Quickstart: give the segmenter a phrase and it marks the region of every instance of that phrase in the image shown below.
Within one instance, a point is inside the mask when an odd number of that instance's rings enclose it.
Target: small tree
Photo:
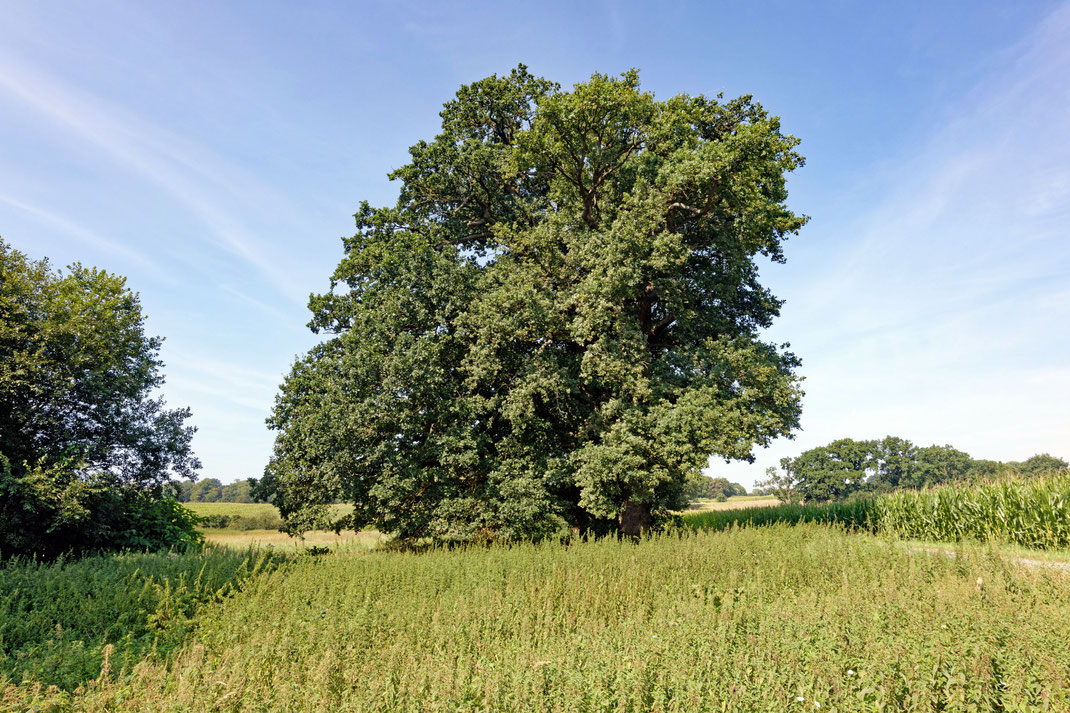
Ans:
[[[64,274],[53,270],[46,261],[33,261],[0,240],[0,554],[53,556],[61,553],[124,547],[162,547],[195,540],[194,517],[163,494],[172,474],[191,477],[199,464],[189,448],[194,428],[185,425],[188,409],[168,410],[154,392],[163,382],[158,354],[161,338],[145,336],[139,297],[126,288],[124,278],[76,264]]]
[[[791,458],[785,457],[780,460],[780,470],[773,466],[766,468],[766,478],[756,483],[756,491],[776,497],[781,503],[792,504],[799,502],[798,485],[794,473],[794,464]]]

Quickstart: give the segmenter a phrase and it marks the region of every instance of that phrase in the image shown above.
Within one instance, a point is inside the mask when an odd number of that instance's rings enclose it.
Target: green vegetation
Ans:
[[[210,529],[261,530],[283,530],[283,522],[277,508],[273,505],[264,503],[196,502],[190,502],[183,505],[200,519],[200,527]],[[328,516],[332,521],[346,517],[353,509],[351,505],[335,504],[328,507]]]
[[[950,541],[969,539],[983,541],[989,539],[1041,549],[1058,549],[1070,547],[1070,472],[1052,476],[1042,476],[1021,480],[1004,480],[975,486],[954,484],[916,492],[905,491],[878,498],[878,530],[908,538]]]
[[[53,557],[63,553],[125,548],[164,548],[197,542],[192,520],[183,509],[164,499],[164,488],[172,474],[189,477],[200,464],[189,449],[193,428],[185,425],[188,409],[165,410],[163,400],[152,395],[163,383],[159,353],[161,338],[146,336],[139,298],[125,286],[125,278],[74,263],[65,273],[53,269],[47,261],[34,261],[0,240],[0,557],[27,555]]]
[[[1069,471],[1066,460],[1046,454],[1038,454],[1022,462],[999,462],[973,459],[966,453],[948,445],[919,447],[902,438],[889,436],[880,440],[839,439],[827,445],[809,449],[797,457],[780,459],[780,469],[768,468],[765,481],[757,483],[758,490],[775,495],[784,503],[838,501],[859,494],[883,493],[957,482],[978,482],[999,477],[1051,474]]]
[[[1070,548],[1070,473],[1024,479],[1007,479],[973,485],[957,483],[916,491],[907,491],[830,503],[793,504],[744,510],[725,510],[682,515],[682,521],[690,528],[720,530],[738,526],[759,526],[783,523],[833,523],[848,528],[914,539],[954,542],[964,540],[993,541],[1042,549]]]
[[[565,546],[550,543],[430,551],[422,554],[388,552],[301,557],[245,582],[230,598],[199,610],[195,632],[180,652],[140,667],[130,675],[110,675],[73,696],[24,685],[8,691],[5,700],[15,709],[60,702],[53,710],[197,712],[202,711],[504,711],[812,711],[928,711],[1067,710],[1070,694],[1070,578],[1062,571],[1020,566],[986,549],[961,549],[957,557],[915,552],[825,526],[781,526],[658,536],[635,543],[608,538]]]
[[[1070,575],[1064,561],[1033,559],[1070,548],[1070,470],[1047,453],[1013,464],[978,461],[949,446],[917,447],[905,439],[839,440],[782,462],[759,488],[788,504],[772,507],[724,479],[700,475],[710,453],[734,460],[798,427],[801,393],[795,355],[758,337],[779,313],[780,302],[758,282],[758,256],[783,261],[782,243],[806,222],[786,208],[785,176],[802,163],[793,138],[749,96],[727,102],[683,95],[661,102],[641,90],[634,70],[616,78],[597,75],[567,91],[520,68],[461,88],[442,113],[442,134],[411,148],[396,208],[363,206],[327,294],[312,297],[313,329],[334,334],[292,367],[269,423],[278,433],[271,463],[260,481],[195,480],[188,410],[169,410],[150,394],[161,385],[160,338],[146,337],[138,298],[117,275],[73,265],[65,275],[0,243],[0,557],[0,709],[41,712],[563,711],[621,713],[716,711],[1070,711]],[[341,535],[315,528],[373,526],[395,537],[388,546],[374,529]],[[203,546],[199,528],[230,547],[261,543],[263,550]],[[671,510],[698,498],[704,511],[673,515]]]
[[[746,496],[746,488],[740,484],[730,482],[724,477],[710,477],[700,472],[691,472],[686,478],[682,496],[685,503],[690,503],[705,499],[712,499],[722,502],[727,501],[730,497]]]
[[[73,561],[58,560],[50,563],[11,559],[0,565],[0,691],[8,684],[29,681],[70,691],[100,676],[106,649],[110,676],[120,676],[141,661],[163,660],[193,632],[195,615],[204,605],[222,600],[245,579],[273,568],[277,559],[266,554],[210,549],[203,552],[136,554],[87,557]]]
[[[179,480],[172,485],[174,497],[180,502],[186,503],[193,502],[215,502],[252,503],[256,502],[253,492],[256,483],[255,479],[245,479],[226,484],[215,478],[202,478],[196,481],[190,480]]]
[[[191,502],[184,505],[198,517],[202,528],[248,530],[279,530],[283,528],[283,522],[276,507],[268,504],[206,502]]]
[[[443,107],[440,135],[410,147],[411,162],[390,175],[401,183],[398,204],[380,209],[362,203],[327,293],[311,299],[312,329],[332,335],[295,364],[281,389],[270,424],[278,431],[274,454],[261,485],[295,531],[323,522],[323,504],[339,500],[357,505],[346,526],[375,528],[405,539],[526,539],[579,530],[638,534],[679,502],[687,475],[704,468],[711,453],[730,460],[750,458],[753,447],[797,429],[801,394],[797,358],[783,346],[761,341],[760,334],[778,315],[781,302],[758,281],[761,260],[784,261],[783,243],[807,221],[787,208],[786,175],[802,164],[795,139],[750,96],[730,100],[681,94],[662,101],[641,90],[635,70],[616,77],[597,75],[567,91],[521,68],[465,86]]]

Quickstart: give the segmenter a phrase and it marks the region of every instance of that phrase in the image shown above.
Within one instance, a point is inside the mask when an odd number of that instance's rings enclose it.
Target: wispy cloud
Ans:
[[[1049,15],[1024,41],[999,56],[1001,62],[949,112],[952,118],[934,129],[929,140],[890,171],[883,197],[849,222],[855,229],[819,237],[824,264],[802,276],[785,267],[779,292],[788,299],[783,318],[771,334],[789,340],[804,359],[803,373],[807,378],[802,432],[795,442],[781,442],[761,454],[755,466],[713,464],[713,470],[751,481],[779,458],[842,437],[880,437],[891,433],[927,443],[950,443],[979,457],[1017,459],[1045,450],[1070,458],[1070,340],[1070,292],[1070,83],[1070,7],[1068,3]]]
[[[276,319],[279,325],[289,328],[299,327],[303,328],[299,321],[295,321],[293,314],[288,314],[282,310],[267,303],[259,299],[253,297],[227,284],[220,284],[219,289],[235,298],[245,304],[251,306]]]
[[[187,353],[182,356],[165,354],[169,398],[177,403],[190,403],[194,412],[194,422],[199,423],[204,417],[204,408],[236,408],[246,412],[245,418],[254,418],[262,423],[270,411],[279,385],[284,375],[254,369],[243,363],[223,361],[204,355],[191,355]]]
[[[282,199],[253,176],[192,142],[85,91],[68,85],[25,61],[7,54],[0,54],[0,89],[74,134],[121,166],[148,179],[189,209],[205,226],[212,241],[255,268],[279,291],[300,305],[305,297],[267,247],[251,233],[227,204],[268,205]]]
[[[175,280],[164,271],[155,263],[142,254],[122,244],[109,239],[92,230],[36,205],[32,205],[7,194],[0,193],[0,202],[24,212],[32,216],[41,223],[68,235],[99,250],[110,253],[134,264],[152,271],[156,278],[161,279],[171,284],[175,284]]]

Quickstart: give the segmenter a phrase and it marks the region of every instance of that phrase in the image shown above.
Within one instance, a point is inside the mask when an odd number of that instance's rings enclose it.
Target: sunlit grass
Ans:
[[[245,549],[251,547],[271,547],[276,549],[297,551],[311,547],[329,547],[350,546],[369,550],[385,539],[381,534],[373,530],[357,532],[343,531],[339,534],[328,531],[312,531],[305,533],[304,537],[293,537],[284,532],[276,530],[257,530],[239,531],[228,529],[206,529],[202,531],[208,543],[235,549]]]
[[[714,499],[700,499],[691,503],[684,513],[691,513],[744,509],[756,507],[771,507],[781,504],[776,498],[767,496],[733,496],[724,501],[718,501]]]
[[[420,553],[385,551],[293,557],[276,570],[246,580],[237,592],[198,612],[196,631],[172,662],[151,660],[128,674],[99,681],[76,695],[47,692],[26,684],[6,694],[13,707],[46,709],[49,701],[63,702],[60,710],[193,712],[208,711],[518,711],[788,711],[799,710],[870,711],[1068,710],[1070,698],[1070,575],[1059,570],[1023,566],[986,547],[960,546],[966,557],[949,557],[812,524],[663,535],[636,542],[609,539],[590,542],[441,549]]]

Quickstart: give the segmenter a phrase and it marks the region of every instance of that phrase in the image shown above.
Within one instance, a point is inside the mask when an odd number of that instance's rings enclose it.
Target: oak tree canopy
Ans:
[[[389,175],[401,185],[396,206],[377,208],[362,202],[328,292],[311,297],[311,327],[329,337],[297,361],[282,386],[269,425],[278,431],[274,453],[261,484],[296,531],[321,522],[328,502],[342,500],[356,507],[344,526],[373,526],[404,538],[529,538],[564,530],[641,532],[678,501],[687,475],[705,467],[709,456],[748,460],[753,448],[798,428],[801,392],[797,357],[758,336],[778,314],[782,302],[759,283],[759,259],[783,262],[782,242],[807,222],[786,207],[786,175],[803,164],[794,139],[749,95],[731,100],[681,94],[663,101],[642,90],[636,70],[614,77],[597,74],[568,92],[522,67],[463,86],[443,108],[441,134],[410,148],[411,161]]]

